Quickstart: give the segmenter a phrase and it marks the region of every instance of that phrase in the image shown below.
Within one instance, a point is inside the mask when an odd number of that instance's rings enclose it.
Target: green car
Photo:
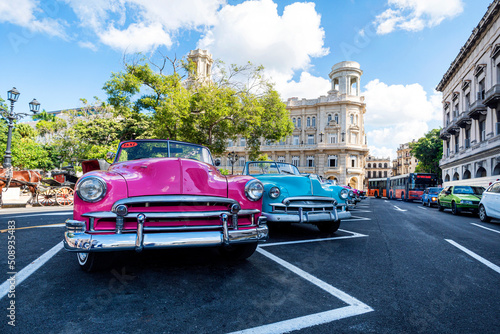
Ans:
[[[477,213],[480,200],[485,189],[483,187],[475,186],[449,186],[442,190],[438,197],[438,208],[440,212],[447,208],[451,209],[452,214],[456,215],[463,211],[467,211]]]

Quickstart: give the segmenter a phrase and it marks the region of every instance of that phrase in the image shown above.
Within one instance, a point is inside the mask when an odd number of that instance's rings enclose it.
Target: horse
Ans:
[[[41,175],[37,172],[28,170],[18,171],[11,171],[12,175],[9,181],[9,174],[7,169],[0,168],[0,207],[3,203],[1,198],[2,192],[4,187],[18,187],[27,186],[32,196],[28,202],[30,204],[36,203],[35,202],[37,187],[42,179]]]

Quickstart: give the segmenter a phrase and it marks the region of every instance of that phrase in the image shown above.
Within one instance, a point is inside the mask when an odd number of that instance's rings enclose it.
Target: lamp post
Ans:
[[[227,157],[230,162],[232,167],[231,174],[234,174],[234,163],[238,161],[239,157],[234,151],[229,153],[228,153]]]
[[[11,158],[12,158],[11,151],[12,131],[14,127],[14,121],[20,119],[25,116],[29,116],[29,114],[23,113],[14,113],[14,103],[18,100],[20,93],[15,87],[8,91],[8,100],[11,102],[10,111],[6,110],[1,110],[0,113],[8,122],[8,133],[6,149],[3,162],[3,168],[7,169],[12,167],[12,163]],[[30,111],[35,114],[39,111],[40,107],[40,103],[34,98],[29,104]]]
[[[323,139],[324,134],[322,131],[320,134],[320,142],[322,142],[322,137]]]

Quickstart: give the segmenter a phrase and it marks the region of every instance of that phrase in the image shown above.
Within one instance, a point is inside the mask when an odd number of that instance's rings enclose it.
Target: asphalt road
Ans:
[[[304,225],[271,231],[271,239],[246,261],[232,263],[222,260],[213,249],[187,249],[123,253],[112,270],[96,273],[85,273],[80,270],[74,255],[61,249],[63,226],[56,226],[72,215],[69,211],[5,210],[0,211],[0,230],[7,229],[9,221],[15,221],[15,270],[22,281],[15,287],[15,299],[8,296],[6,282],[0,288],[0,333],[229,333],[239,331],[253,333],[277,333],[291,331],[303,333],[498,333],[500,302],[500,220],[482,224],[477,217],[466,213],[456,216],[417,204],[379,199],[366,199],[354,210],[352,219],[341,223],[341,230],[331,235],[319,233],[315,227]],[[8,233],[0,233],[0,284],[8,280]],[[8,307],[15,300],[15,327],[9,326]]]

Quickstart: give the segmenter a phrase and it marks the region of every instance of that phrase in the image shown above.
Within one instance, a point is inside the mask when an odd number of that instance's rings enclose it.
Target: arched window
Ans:
[[[487,175],[486,170],[482,167],[481,167],[477,170],[475,178],[476,177],[486,177]]]
[[[339,125],[339,118],[338,114],[335,114],[334,119],[337,125],[338,123]]]
[[[292,118],[292,121],[294,125],[295,128],[296,126],[296,118]]]
[[[388,168],[388,164],[386,163],[384,163],[384,168]]]
[[[382,164],[380,162],[378,165],[379,168],[382,168]]]
[[[471,174],[469,170],[466,170],[463,175],[463,179],[469,179],[471,178]]]
[[[332,119],[332,115],[330,114],[328,114],[327,119],[328,124]]]
[[[301,117],[298,117],[297,122],[297,127],[300,128],[301,128]]]
[[[445,182],[449,182],[450,180],[450,176],[447,174],[445,177]]]
[[[368,171],[367,176],[369,179],[371,176],[371,171]]]
[[[500,175],[500,163],[498,163],[493,170],[492,176],[493,175]]]
[[[279,156],[277,160],[279,162],[283,162],[284,164],[285,160],[285,157],[283,156]]]
[[[367,168],[371,168],[371,163],[368,163]]]
[[[350,124],[354,124],[354,116],[352,113],[350,116]]]
[[[299,162],[300,160],[299,156],[293,156],[292,159],[292,164],[296,166],[297,167],[299,167]]]
[[[358,93],[357,91],[358,89],[358,83],[357,78],[351,78],[350,89],[350,95],[356,95],[357,97]]]
[[[310,117],[307,117],[306,122],[306,126],[309,127],[311,126]]]
[[[357,167],[357,156],[352,155],[351,158],[351,167]]]
[[[337,90],[338,92],[339,88],[339,80],[340,79],[337,78],[333,79],[333,90]]]
[[[454,173],[453,177],[453,181],[459,180],[459,174],[458,173]]]
[[[316,127],[316,117],[312,117],[312,127]]]

